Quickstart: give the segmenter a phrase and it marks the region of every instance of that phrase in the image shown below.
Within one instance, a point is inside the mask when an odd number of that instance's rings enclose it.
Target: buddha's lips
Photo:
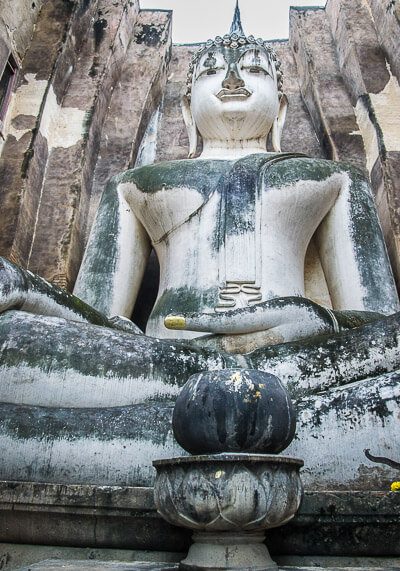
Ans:
[[[245,88],[241,87],[234,90],[224,89],[223,89],[216,94],[216,97],[222,101],[222,100],[230,98],[241,98],[241,99],[250,97],[253,94]]]

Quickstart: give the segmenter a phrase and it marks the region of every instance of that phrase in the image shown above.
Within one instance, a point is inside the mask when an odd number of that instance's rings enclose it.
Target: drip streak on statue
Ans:
[[[220,204],[219,238],[218,245],[220,258],[219,267],[220,299],[215,311],[224,311],[239,307],[244,307],[262,301],[262,295],[260,281],[261,276],[260,259],[255,253],[261,250],[260,238],[261,214],[261,197],[259,179],[260,168],[266,168],[279,161],[305,155],[294,154],[283,154],[265,157],[261,155],[258,159],[256,165],[252,164],[248,165],[246,159],[238,160],[234,165],[225,183],[221,182],[220,186],[222,194]],[[239,240],[231,246],[230,241],[230,234],[237,236]],[[245,240],[239,238],[245,233],[250,234],[249,239]],[[236,263],[239,258],[241,263]]]

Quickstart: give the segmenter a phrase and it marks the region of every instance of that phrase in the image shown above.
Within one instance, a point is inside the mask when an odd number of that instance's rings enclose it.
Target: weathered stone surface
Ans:
[[[210,371],[194,375],[189,379],[180,392],[175,404],[172,423],[175,437],[181,446],[192,454],[212,454],[232,452],[245,452],[279,454],[290,444],[295,432],[295,412],[289,396],[277,377],[260,371],[240,369],[225,369],[221,371]]]
[[[351,97],[365,150],[367,166],[375,193],[378,210],[395,274],[398,282],[400,274],[399,261],[399,236],[398,199],[400,186],[391,164],[400,150],[398,138],[399,127],[397,118],[400,110],[400,90],[396,77],[393,75],[396,63],[391,67],[393,52],[392,38],[388,33],[384,38],[382,34],[386,27],[399,26],[395,22],[393,7],[387,4],[387,9],[382,11],[384,2],[377,3],[358,0],[350,4],[342,0],[330,0],[327,5],[326,12],[335,42],[339,65],[348,91]]]
[[[153,461],[157,474],[154,490],[154,500],[158,511],[169,523],[201,532],[257,532],[278,526],[292,519],[298,509],[302,495],[302,488],[299,471],[303,464],[302,460],[286,456],[247,454],[228,454],[186,456]]]
[[[173,551],[184,551],[188,546],[189,535],[169,525],[156,515],[153,500],[153,490],[149,488],[131,488],[79,486],[3,482],[0,486],[1,490],[0,510],[1,530],[0,535],[1,541],[9,542],[80,547],[110,547],[122,549],[143,549]]]
[[[80,561],[72,562],[67,560],[57,561],[48,560],[22,569],[19,571],[57,571],[60,569],[67,571],[139,571],[143,569],[150,571],[178,571],[179,565],[174,565],[158,563],[132,563],[132,564],[93,562]],[[365,567],[348,566],[344,567],[339,567],[329,565],[322,567],[327,571],[345,571],[364,571]],[[311,571],[315,567],[295,566],[279,566],[279,571]],[[372,566],[368,567],[369,571],[397,571],[399,567],[391,566],[380,567]]]
[[[264,530],[281,525],[292,519],[300,504],[302,492],[299,470],[304,462],[290,457],[250,454],[223,454],[171,458],[152,462],[157,471],[154,489],[154,499],[158,511],[167,522],[194,530],[193,543],[190,547],[186,558],[181,561],[179,568],[189,570],[246,569],[250,571],[277,571],[277,565],[272,559],[264,542],[265,536]]]
[[[88,570],[97,571],[137,571],[141,570],[156,571],[175,571],[179,569],[178,565],[173,565],[166,563],[160,563],[138,562],[134,563],[108,562],[68,561],[64,560],[58,561],[53,561],[49,560],[21,569],[21,571],[38,570],[55,570],[62,569],[66,571],[84,571]]]
[[[290,44],[293,51],[303,98],[311,115],[315,130],[328,158],[350,162],[364,169],[365,161],[362,139],[360,135],[354,134],[358,129],[353,108],[341,76],[336,57],[335,47],[325,13],[323,9],[308,10],[303,8],[291,9],[290,18]]]
[[[19,62],[23,59],[30,44],[32,33],[38,17],[39,12],[44,2],[43,0],[3,0],[1,5],[0,22],[0,38],[7,46],[8,50],[11,50],[14,55]],[[0,47],[0,71],[2,71],[4,62],[2,55],[4,53]]]
[[[99,1],[95,3],[78,5],[71,25],[69,36],[74,51],[68,70],[68,83],[61,97],[59,115],[68,113],[68,121],[65,126],[56,120],[50,127],[51,152],[46,171],[49,175],[44,181],[41,191],[41,207],[29,261],[29,267],[57,284],[68,288],[73,282],[78,270],[83,248],[85,227],[94,169],[98,154],[101,132],[114,87],[120,76],[123,62],[136,19],[139,4],[122,0],[112,3]],[[51,230],[47,222],[50,216],[55,216],[57,231]],[[67,40],[61,60],[69,55],[71,46]],[[60,89],[56,82],[64,79],[56,75],[54,90],[57,96]],[[44,112],[52,113],[50,102]],[[92,33],[87,34],[88,27]]]
[[[372,13],[379,38],[388,58],[391,67],[399,82],[400,80],[400,45],[398,41],[400,22],[400,13],[398,0],[365,0]]]
[[[187,72],[191,57],[199,46],[199,45],[192,46],[173,46],[169,71],[169,76],[165,88],[161,105],[161,114],[159,122],[157,137],[156,158],[156,162],[163,161],[187,158],[188,154],[189,146],[188,138],[181,111],[181,97],[184,92]]]
[[[386,65],[385,54],[379,42],[371,11],[366,0],[354,0],[350,3],[344,0],[330,0],[327,4],[326,13],[332,32],[336,48],[336,52],[342,74],[354,106],[359,97],[365,93],[378,93],[383,90],[390,77]]]
[[[325,158],[326,154],[314,128],[313,121],[305,102],[302,96],[297,69],[293,52],[288,42],[271,42],[278,55],[282,63],[283,77],[283,89],[288,99],[289,106],[284,130],[282,136],[282,150],[286,152],[301,152],[310,157]]]
[[[43,180],[48,153],[48,146],[38,129],[42,113],[43,99],[46,95],[53,69],[57,62],[59,51],[62,48],[73,5],[60,0],[53,2],[47,2],[40,13],[31,43],[22,63],[16,92],[13,97],[7,117],[5,132],[6,138],[0,159],[0,177],[7,183],[2,185],[1,192],[2,209],[0,215],[0,249],[3,254],[26,266],[27,257],[20,254],[20,248],[14,245],[20,241],[27,241],[29,245],[34,232],[40,199],[40,191]],[[26,204],[22,223],[18,227],[18,220],[22,204]],[[22,113],[25,117],[25,125],[23,129],[17,119]],[[28,129],[26,116],[31,117]]]
[[[177,561],[179,554],[186,551],[190,543],[190,534],[181,528],[169,526],[155,511],[152,488],[137,488],[105,487],[17,482],[0,482],[0,542],[61,546],[122,549],[141,549],[174,552]],[[398,541],[398,515],[400,507],[400,493],[368,492],[306,492],[298,513],[285,528],[285,533],[280,529],[268,530],[267,545],[273,556],[285,555],[342,555],[363,557],[400,557],[400,547]]]
[[[95,168],[88,220],[86,222],[86,229],[90,230],[93,219],[99,200],[108,180],[113,176],[129,168],[134,166],[141,140],[151,116],[159,105],[163,93],[170,56],[171,44],[171,12],[149,11],[142,11],[138,17],[133,37],[128,48],[120,79],[115,86],[105,122],[102,130],[98,161]]]
[[[100,565],[105,562],[124,562],[128,565],[133,565],[137,562],[152,562],[154,566],[158,563],[174,563],[180,561],[186,553],[128,550],[105,548],[87,548],[0,543],[0,559],[3,571],[15,571],[25,566],[31,568],[33,564],[46,561],[50,559],[60,561],[78,562],[81,567],[87,562],[96,561]],[[338,568],[342,571],[351,571],[351,567],[366,569],[374,568],[380,571],[398,567],[400,559],[391,557],[360,557],[304,555],[273,555],[280,568],[290,567],[291,571],[295,568],[313,568],[318,567],[323,569]]]

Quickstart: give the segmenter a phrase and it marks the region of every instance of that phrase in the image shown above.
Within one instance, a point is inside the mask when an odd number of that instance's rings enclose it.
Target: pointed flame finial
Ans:
[[[242,25],[239,4],[239,0],[236,0],[236,4],[233,17],[232,23],[231,25],[229,34],[236,34],[239,36],[245,36]]]

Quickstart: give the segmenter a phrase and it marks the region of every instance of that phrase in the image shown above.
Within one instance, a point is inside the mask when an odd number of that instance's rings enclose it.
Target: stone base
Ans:
[[[168,525],[157,513],[154,505],[152,488],[125,488],[0,481],[0,543],[19,544],[73,548],[144,550],[155,552],[174,552],[178,554],[186,553],[191,543],[191,532]],[[372,557],[400,557],[399,527],[400,493],[368,492],[306,492],[299,510],[293,520],[285,526],[283,534],[280,528],[268,530],[266,543],[275,561],[282,557],[345,556],[349,558]],[[42,559],[59,557],[50,551],[43,554]],[[63,557],[68,560],[73,557],[67,553]]]
[[[198,532],[193,535],[194,544],[190,548],[187,557],[180,563],[179,568],[183,571],[278,571],[278,566],[271,558],[264,542],[266,533],[236,533],[222,532],[218,533],[204,532]]]
[[[137,563],[150,563],[156,567],[160,564],[173,566],[185,557],[185,553],[127,550],[100,548],[82,548],[51,546],[0,543],[0,571],[16,571],[27,566],[31,567],[36,564],[41,564],[45,561],[52,560],[52,565],[62,560],[72,566],[75,562],[84,568],[86,564],[103,566],[114,565],[116,561],[129,567]],[[348,557],[275,555],[274,558],[280,568],[302,568],[307,567],[327,569],[336,568],[347,570],[354,567],[370,569],[400,569],[400,558],[378,557]]]
[[[73,561],[59,560],[61,561],[47,560],[19,570],[20,571],[145,571],[179,571],[179,564],[161,563],[137,562],[123,563],[119,562],[83,561]],[[326,571],[365,571],[366,568],[370,571],[399,571],[399,566],[395,564],[394,566],[389,567],[341,567],[335,566],[321,567]],[[292,566],[277,567],[277,571],[313,571],[316,567]],[[240,571],[247,571],[247,568],[242,567]]]

